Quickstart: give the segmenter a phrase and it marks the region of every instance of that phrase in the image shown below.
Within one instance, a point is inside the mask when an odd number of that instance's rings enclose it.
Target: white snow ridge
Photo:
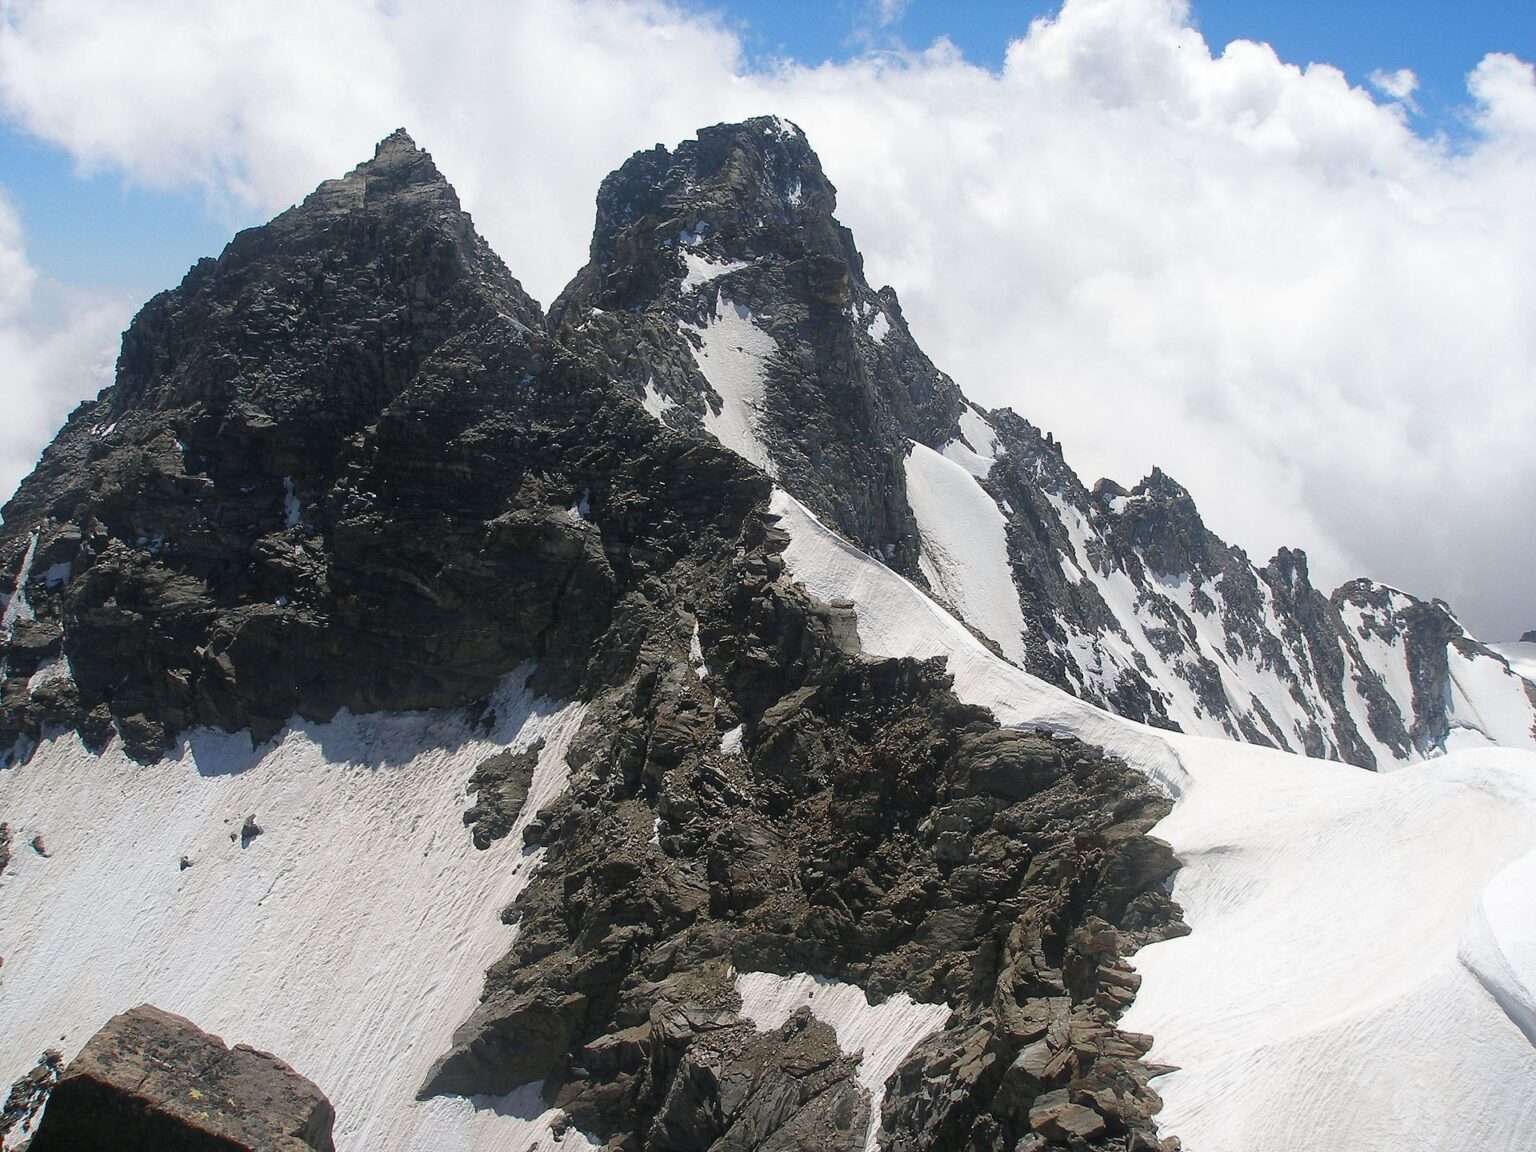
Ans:
[[[947,656],[959,697],[990,708],[1002,723],[1071,732],[1126,759],[1170,791],[1175,809],[1152,833],[1171,843],[1182,864],[1172,887],[1192,934],[1144,948],[1133,960],[1144,981],[1120,1026],[1155,1037],[1150,1060],[1180,1069],[1154,1082],[1165,1103],[1158,1126],[1198,1152],[1531,1152],[1536,1134],[1536,755],[1521,750],[1484,748],[1458,752],[1383,774],[1237,742],[1157,731],[1098,710],[1001,661],[911,584],[843,541],[785,493],[776,491],[772,508],[792,539],[784,554],[790,573],[820,597],[852,600],[865,653],[876,656]]]
[[[555,1141],[535,1084],[501,1098],[414,1100],[426,1073],[478,1001],[484,969],[506,952],[516,932],[498,918],[532,876],[541,856],[522,849],[521,825],[566,786],[565,748],[583,718],[584,704],[561,705],[521,692],[527,668],[510,676],[494,702],[496,723],[485,735],[459,714],[338,715],[330,724],[297,724],[257,751],[244,734],[194,732],[171,758],[144,767],[129,761],[115,743],[97,758],[72,735],[46,740],[26,765],[0,772],[0,805],[18,845],[43,836],[48,855],[17,850],[0,879],[0,1082],[8,1084],[29,1069],[46,1047],[60,1047],[67,1060],[112,1014],[144,1001],[193,1019],[209,1031],[277,1053],[325,1091],[337,1109],[336,1146],[343,1152],[456,1152],[470,1148],[586,1149],[593,1146],[574,1129]],[[525,747],[542,736],[546,741],[518,827],[483,852],[475,849],[462,821],[466,782],[479,760],[504,747]],[[241,827],[250,815],[262,831],[242,845]]]

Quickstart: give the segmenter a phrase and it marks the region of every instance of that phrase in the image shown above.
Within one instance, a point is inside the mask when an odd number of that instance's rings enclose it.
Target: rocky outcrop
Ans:
[[[0,1143],[24,1140],[31,1132],[33,1124],[46,1103],[50,1093],[58,1081],[63,1069],[62,1053],[55,1049],[48,1049],[38,1059],[35,1065],[11,1086],[0,1114]]]
[[[1066,1088],[1103,1119],[1094,1147],[1156,1147],[1146,1038],[1119,1033],[1114,1023],[1137,984],[1124,959],[1142,943],[1183,931],[1164,885],[1176,862],[1146,831],[1169,809],[1138,773],[1077,741],[998,729],[990,715],[953,697],[941,663],[859,658],[840,644],[833,614],[784,578],[782,533],[763,515],[747,522],[732,559],[688,572],[686,605],[654,603],[636,617],[646,636],[631,676],[596,697],[570,754],[573,785],[534,825],[545,865],[506,916],[520,925],[514,950],[488,971],[483,1001],[422,1087],[425,1094],[503,1092],[520,1083],[544,1080],[548,1099],[585,1131],[634,1146],[862,1148],[864,1135],[847,1061],[820,1047],[809,1024],[760,1035],[740,1018],[733,972],[811,973],[857,984],[877,1003],[899,993],[951,1007],[950,1024],[917,1049],[889,1085],[880,1121],[891,1148],[1004,1147],[1029,1135],[1030,1100]],[[767,1114],[742,1101],[789,1067],[814,1071],[772,1092],[780,1107]],[[1029,1050],[1041,1066],[1034,1080],[1005,1074]],[[699,657],[688,653],[697,626]]]
[[[66,1067],[53,1088],[28,1152],[78,1152],[82,1149],[153,1149],[157,1152],[332,1152],[333,1109],[321,1091],[276,1057],[241,1044],[231,1048],[186,1020],[144,1004],[111,1019]]]
[[[956,385],[930,363],[907,331],[894,290],[869,286],[851,233],[833,218],[837,195],[800,128],[776,117],[701,129],[696,140],[637,154],[601,184],[589,261],[550,309],[553,328],[672,427],[718,438],[774,475],[824,520],[897,569],[920,580],[918,532],[905,496],[901,464],[910,437],[932,440],[952,424],[964,403]]]
[[[477,848],[484,849],[510,832],[523,808],[544,742],[542,738],[529,747],[516,752],[509,750],[494,754],[478,765],[469,779],[467,790],[476,796],[474,804],[464,814],[464,823],[472,829],[472,839]]]
[[[242,232],[217,260],[200,261],[178,288],[148,303],[125,335],[115,384],[75,413],[6,509],[0,554],[29,610],[8,644],[0,736],[35,735],[44,723],[77,726],[93,745],[117,733],[136,756],[153,759],[178,732],[198,723],[270,734],[295,712],[318,719],[338,710],[453,705],[482,693],[519,660],[542,656],[552,685],[571,688],[605,619],[612,578],[592,532],[565,511],[577,497],[570,484],[530,466],[528,439],[544,437],[538,369],[547,357],[540,312],[477,234],[430,158],[400,132],[382,143],[373,159],[263,227]]]

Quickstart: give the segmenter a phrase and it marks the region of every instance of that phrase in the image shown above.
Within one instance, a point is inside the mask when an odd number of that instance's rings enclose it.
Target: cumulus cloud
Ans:
[[[1410,68],[1400,68],[1394,71],[1376,70],[1369,75],[1368,80],[1373,87],[1386,96],[1402,103],[1414,111],[1419,111],[1413,96],[1420,84],[1415,73]]]
[[[857,233],[871,278],[897,287],[919,341],[978,401],[1011,406],[1062,438],[1079,472],[1132,480],[1159,463],[1191,488],[1214,529],[1264,559],[1281,543],[1306,546],[1323,582],[1363,573],[1455,603],[1471,626],[1499,636],[1536,626],[1536,536],[1527,525],[1536,500],[1536,205],[1536,73],[1515,56],[1489,55],[1468,79],[1470,137],[1456,145],[1416,135],[1399,106],[1414,94],[1407,70],[1373,80],[1384,100],[1324,64],[1298,68],[1259,43],[1206,44],[1182,0],[1068,0],[1058,15],[1022,29],[999,71],[972,66],[950,45],[819,66],[747,70],[737,38],[722,21],[652,2],[342,0],[322,7],[289,0],[188,10],[171,0],[11,3],[0,23],[0,108],[83,163],[170,188],[195,187],[253,217],[278,209],[367,154],[375,140],[402,122],[432,151],[489,238],[537,297],[549,301],[584,258],[596,183],[630,151],[684,138],[701,124],[774,110],[803,125],[840,192],[840,215]]]
[[[71,407],[82,397],[94,394],[109,381],[117,335],[126,311],[126,302],[53,284],[34,269],[24,248],[22,224],[4,190],[0,188],[0,387],[5,399],[0,438],[0,503],[8,498]]]

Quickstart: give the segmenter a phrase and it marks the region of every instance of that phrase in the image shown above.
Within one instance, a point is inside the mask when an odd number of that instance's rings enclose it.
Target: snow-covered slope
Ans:
[[[1160,1122],[1189,1146],[1217,1152],[1268,1152],[1301,1147],[1436,1152],[1531,1148],[1536,1142],[1536,1050],[1527,1037],[1536,972],[1529,943],[1536,918],[1527,887],[1518,902],[1509,896],[1536,841],[1536,757],[1506,750],[1453,753],[1385,776],[1227,742],[1178,737],[1174,740],[1192,784],[1157,833],[1172,842],[1183,864],[1174,889],[1193,931],[1187,938],[1150,946],[1135,958],[1144,983],[1124,1025],[1157,1038],[1150,1058],[1181,1069],[1157,1083],[1167,1105]]]
[[[1006,522],[998,506],[963,465],[914,442],[905,461],[907,492],[922,541],[920,568],[933,590],[953,604],[962,617],[998,643],[1005,655],[1017,663],[1024,663],[1024,622],[1009,563],[1006,536]]]
[[[1529,681],[1536,682],[1536,642],[1524,641],[1489,644],[1489,647],[1505,658],[1513,672]]]
[[[254,752],[246,735],[196,732],[167,760],[146,766],[128,760],[117,743],[93,757],[73,734],[44,742],[26,764],[0,772],[0,802],[18,848],[0,879],[0,1084],[26,1073],[45,1048],[60,1047],[68,1059],[107,1018],[127,1005],[147,1002],[194,1019],[225,1038],[277,1052],[324,1088],[337,1110],[336,1146],[344,1152],[502,1147],[587,1148],[579,1132],[554,1139],[535,1085],[504,1098],[414,1100],[429,1067],[476,1004],[485,968],[506,951],[514,931],[497,918],[538,867],[540,853],[523,851],[519,826],[566,786],[565,748],[584,712],[521,692],[525,674],[512,674],[494,702],[495,724],[485,733],[456,714],[341,715],[327,724],[298,724]],[[464,826],[465,784],[478,761],[505,747],[524,747],[546,740],[518,828],[481,853]],[[241,838],[247,816],[261,834]],[[37,836],[44,852],[26,847]]]
[[[1384,775],[1226,740],[1158,732],[1091,707],[998,660],[912,585],[842,541],[788,496],[779,493],[774,506],[792,539],[785,555],[790,572],[819,595],[852,600],[864,650],[874,655],[948,655],[960,697],[992,708],[1004,723],[1070,731],[1110,748],[1161,781],[1176,798],[1175,810],[1154,832],[1172,843],[1184,864],[1173,885],[1192,935],[1145,948],[1135,959],[1144,981],[1123,1026],[1155,1036],[1151,1059],[1181,1068],[1156,1082],[1166,1104],[1161,1129],[1203,1152],[1336,1148],[1359,1152],[1514,1152],[1536,1146],[1536,1050],[1529,1037],[1536,1013],[1536,907],[1528,898],[1536,854],[1536,755],[1507,750],[1462,751]]]

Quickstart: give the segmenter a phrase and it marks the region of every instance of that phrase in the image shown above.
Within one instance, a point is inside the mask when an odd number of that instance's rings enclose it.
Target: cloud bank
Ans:
[[[403,123],[431,150],[492,243],[535,295],[548,302],[584,258],[597,182],[630,151],[684,138],[700,125],[773,110],[803,126],[840,191],[840,217],[856,231],[871,279],[895,285],[920,342],[975,400],[1012,407],[1059,436],[1080,473],[1131,481],[1159,463],[1192,490],[1212,527],[1262,560],[1282,543],[1306,547],[1322,584],[1362,574],[1453,602],[1471,627],[1495,638],[1535,627],[1536,363],[1536,71],[1511,55],[1488,55],[1468,78],[1468,134],[1454,144],[1414,132],[1411,70],[1382,71],[1360,88],[1326,65],[1293,66],[1259,43],[1206,44],[1181,0],[1072,0],[1011,43],[1001,71],[973,67],[949,44],[814,67],[747,68],[739,40],[724,22],[656,2],[349,0],[322,6],[289,0],[188,9],[172,0],[16,2],[0,18],[0,110],[81,162],[150,185],[203,188],[213,204],[254,218],[280,208],[368,154],[379,137]],[[80,378],[64,371],[51,386],[66,393]]]
[[[68,288],[49,281],[34,268],[26,253],[20,219],[0,187],[0,392],[4,398],[0,428],[0,504],[5,501],[74,404],[97,391],[108,380],[128,302]]]

